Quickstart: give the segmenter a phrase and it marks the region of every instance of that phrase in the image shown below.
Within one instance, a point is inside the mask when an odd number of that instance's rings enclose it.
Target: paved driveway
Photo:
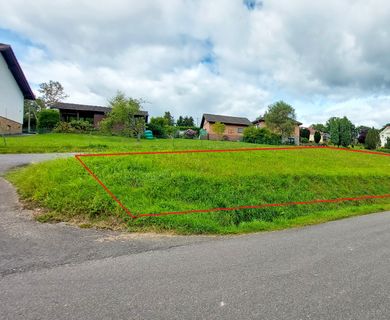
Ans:
[[[31,221],[27,213],[20,209],[13,188],[0,180],[0,319],[390,319],[390,212],[380,213],[298,229],[225,238],[189,237],[141,237],[110,232],[79,229],[60,224],[55,225],[41,224]]]

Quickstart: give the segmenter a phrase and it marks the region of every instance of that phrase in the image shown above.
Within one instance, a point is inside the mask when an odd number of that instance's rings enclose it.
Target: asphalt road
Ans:
[[[28,212],[19,208],[13,188],[2,179],[0,188],[0,319],[390,319],[390,212],[369,215],[298,229],[225,238],[144,236],[92,230],[83,230],[61,224],[54,225],[40,224],[32,221]]]

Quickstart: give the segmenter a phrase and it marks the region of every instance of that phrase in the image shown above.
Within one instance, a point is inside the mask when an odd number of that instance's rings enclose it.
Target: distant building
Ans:
[[[247,127],[251,125],[251,123],[247,118],[243,117],[237,117],[221,115],[209,114],[203,114],[200,126],[203,129],[207,131],[208,135],[207,134],[208,139],[213,140],[219,140],[221,137],[213,131],[213,124],[219,122],[225,124],[225,131],[223,134],[223,139],[233,141],[237,141],[242,140],[243,134],[243,130]]]
[[[98,127],[100,121],[105,118],[107,114],[112,110],[108,107],[89,105],[69,103],[59,102],[54,104],[49,108],[54,109],[58,109],[60,114],[60,120],[65,122],[69,122],[73,120],[81,120],[88,121],[96,127]],[[135,117],[144,117],[147,124],[148,118],[148,111],[140,111]]]
[[[381,146],[384,147],[387,142],[387,139],[390,138],[390,126],[387,126],[384,130],[380,132],[380,134]]]
[[[294,120],[295,124],[294,131],[288,139],[288,142],[293,143],[297,145],[299,145],[300,139],[300,127],[302,124],[301,122]],[[267,127],[265,121],[263,117],[260,117],[253,121],[252,120],[252,124],[260,128],[265,128]]]
[[[0,134],[17,134],[22,132],[24,109],[24,99],[35,100],[35,97],[26,79],[22,70],[10,45],[0,43]]]

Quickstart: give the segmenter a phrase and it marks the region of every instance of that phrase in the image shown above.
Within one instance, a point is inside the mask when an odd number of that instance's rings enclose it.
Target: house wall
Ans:
[[[296,125],[294,129],[294,132],[292,136],[295,140],[295,144],[298,145],[299,145],[300,137],[300,129],[299,125]],[[257,123],[256,122],[255,126],[261,128],[265,128],[267,127],[265,123],[265,121],[261,121]]]
[[[0,134],[17,134],[22,132],[22,124],[6,118],[0,116]]]
[[[94,114],[94,127],[96,128],[100,127],[99,126],[100,121],[104,119],[106,116],[103,114]]]
[[[387,138],[390,138],[390,127],[385,128],[380,134],[381,144],[382,147],[384,147],[387,141]]]
[[[1,122],[2,125],[4,125],[5,119],[21,124],[23,123],[23,119],[24,97],[17,83],[7,65],[2,55],[0,53],[0,117],[4,118]],[[12,123],[12,126],[14,133],[22,133],[22,126],[19,128],[15,128],[18,126]],[[1,127],[0,131],[4,131],[3,127]]]
[[[225,136],[228,140],[233,141],[238,141],[242,139],[243,135],[243,132],[239,133],[238,130],[241,127],[242,131],[248,126],[240,125],[242,126],[238,125],[225,124],[225,130],[223,136]],[[213,123],[209,123],[209,122],[205,120],[203,127],[208,133],[208,136],[210,140],[219,140],[222,138],[212,130],[212,127]]]

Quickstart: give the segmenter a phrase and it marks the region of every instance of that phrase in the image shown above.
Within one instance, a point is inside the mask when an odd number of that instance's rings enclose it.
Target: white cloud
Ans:
[[[299,119],[307,124],[325,120],[331,116],[346,115],[357,123],[378,126],[390,121],[389,109],[390,69],[390,3],[384,0],[335,0],[321,1],[299,0],[264,0],[249,10],[241,0],[202,0],[86,1],[60,1],[37,0],[27,3],[22,0],[0,2],[0,28],[11,30],[30,40],[34,44],[26,44],[27,53],[21,62],[30,82],[36,84],[53,79],[62,83],[74,102],[102,104],[119,89],[134,97],[140,97],[150,102],[145,106],[154,116],[170,109],[176,116],[189,114],[198,119],[203,112],[248,116],[251,120],[263,112],[267,104],[283,98],[296,108]]]

